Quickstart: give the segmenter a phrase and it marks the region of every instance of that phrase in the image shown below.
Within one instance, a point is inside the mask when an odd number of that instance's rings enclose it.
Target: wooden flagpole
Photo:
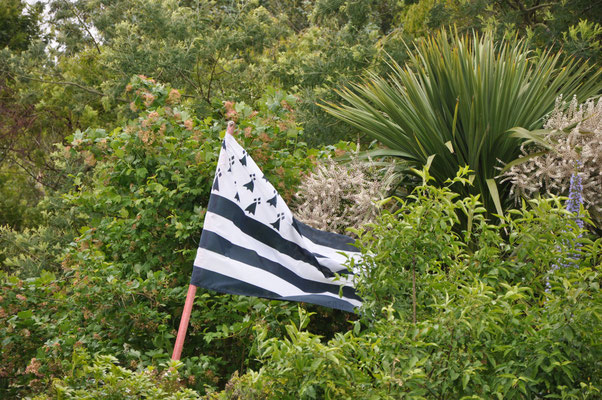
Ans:
[[[195,285],[190,284],[188,290],[182,315],[178,330],[177,336],[171,359],[174,360],[180,360],[181,355],[186,334],[197,288]],[[231,121],[228,123],[226,133],[232,135],[234,131],[235,123]]]
[[[172,360],[180,360],[180,358],[185,338],[193,304],[197,288],[195,285],[190,284],[188,290],[186,299],[183,311],[173,352],[172,356]]]

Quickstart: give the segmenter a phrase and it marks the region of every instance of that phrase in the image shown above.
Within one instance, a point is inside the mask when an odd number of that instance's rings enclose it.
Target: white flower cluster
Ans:
[[[312,174],[303,180],[296,195],[297,203],[295,210],[295,216],[301,221],[315,228],[343,234],[350,234],[344,230],[349,227],[358,228],[368,223],[373,222],[378,213],[378,207],[376,202],[386,197],[391,187],[393,176],[393,163],[384,170],[371,161],[363,161],[354,155],[350,162],[338,163],[330,158],[318,165]]]
[[[602,222],[602,98],[597,101],[590,100],[580,105],[574,97],[569,105],[559,96],[554,111],[550,114],[544,126],[549,132],[541,138],[550,145],[551,150],[541,155],[530,158],[525,162],[514,166],[504,174],[506,180],[512,182],[512,194],[518,199],[523,196],[530,197],[537,193],[541,194],[545,193],[561,195],[568,195],[571,176],[577,172],[582,180],[584,206],[589,209],[590,213],[598,222]],[[541,150],[540,148],[522,146],[523,157]]]

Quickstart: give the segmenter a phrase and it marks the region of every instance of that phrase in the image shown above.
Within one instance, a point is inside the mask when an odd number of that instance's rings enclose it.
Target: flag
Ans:
[[[259,297],[271,299],[305,302],[351,312],[361,305],[361,298],[356,294],[353,284],[353,274],[343,265],[349,257],[359,260],[360,252],[351,244],[355,241],[348,236],[317,230],[296,220],[286,204],[249,155],[230,134],[226,134],[222,145],[200,241],[194,264],[191,284],[224,293]]]

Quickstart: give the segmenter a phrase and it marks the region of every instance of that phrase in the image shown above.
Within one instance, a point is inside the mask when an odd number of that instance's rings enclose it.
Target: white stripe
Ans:
[[[194,266],[230,277],[250,284],[275,293],[283,297],[311,295],[322,295],[345,301],[351,304],[355,307],[359,307],[362,303],[358,300],[345,298],[328,292],[305,292],[284,280],[264,270],[239,262],[217,253],[199,247]]]
[[[325,257],[320,257],[316,256],[316,258],[319,264],[329,269],[331,272],[335,273],[339,273],[342,271],[348,271],[347,267],[340,265],[342,264],[336,261],[331,258]]]
[[[347,258],[344,254],[354,255],[360,252],[350,252],[337,249],[314,243],[309,238],[300,235],[298,231],[287,221],[286,225],[283,225],[280,231],[281,236],[300,245],[312,253],[317,253],[326,258],[330,258],[342,265],[338,270],[343,269],[343,264],[347,262]]]
[[[214,233],[220,236],[238,246],[253,250],[259,255],[283,266],[302,278],[318,282],[329,283],[333,283],[332,279],[326,277],[314,266],[305,262],[295,259],[285,254],[279,252],[275,249],[247,235],[243,232],[231,221],[217,214],[211,212],[207,212],[205,218],[204,229]],[[342,276],[336,282],[335,284],[353,287],[352,277]]]

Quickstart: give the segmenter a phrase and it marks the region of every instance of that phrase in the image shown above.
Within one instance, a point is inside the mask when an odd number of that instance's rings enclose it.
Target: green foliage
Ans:
[[[437,1],[431,0],[418,0],[402,8],[395,18],[405,31],[414,37],[424,36],[442,28],[454,27],[463,32],[474,30],[481,32],[488,31],[494,34],[497,39],[517,35],[527,39],[532,49],[553,48],[557,50],[563,49],[568,55],[600,62],[602,58],[599,43],[602,34],[593,29],[602,20],[602,11],[587,0],[541,2],[536,0],[511,1],[505,0],[493,2],[482,0]],[[578,40],[576,32],[582,32]]]
[[[381,221],[362,236],[361,247],[366,261],[358,278],[358,286],[364,299],[363,320],[354,322],[353,330],[326,341],[319,336],[303,330],[310,316],[300,310],[299,324],[288,324],[286,338],[267,338],[259,331],[257,349],[263,363],[261,369],[233,379],[216,398],[364,398],[368,399],[433,398],[533,399],[537,398],[594,399],[600,396],[601,362],[602,348],[599,342],[602,302],[599,287],[600,246],[602,242],[579,237],[580,231],[558,199],[533,202],[508,216],[502,225],[491,225],[485,218],[485,210],[475,197],[460,198],[448,188],[428,186],[428,172],[424,171],[425,184],[415,189],[412,201],[405,202],[398,213],[384,213]],[[583,247],[574,267],[551,270],[551,266],[568,258],[568,250],[579,241]],[[458,211],[470,217],[472,223],[460,234],[450,228]],[[415,271],[417,320],[413,322],[412,276]],[[447,184],[467,184],[465,170]],[[510,241],[502,239],[507,231]]]
[[[53,315],[60,310],[65,299],[65,295],[55,274],[42,270],[38,277],[23,279],[0,272],[0,280],[2,287],[2,294],[0,302],[0,336],[3,350],[0,376],[2,380],[0,388],[2,394],[14,394],[30,385],[33,390],[40,389],[39,378],[61,371],[60,362],[55,358],[59,346],[72,346],[77,340],[73,335],[64,335],[62,341],[46,341],[61,332],[69,330],[65,315],[60,319]],[[28,366],[32,358],[44,361],[44,367],[33,372]],[[14,387],[8,389],[9,384]]]
[[[560,55],[545,54],[537,58],[531,57],[524,43],[509,41],[496,45],[491,35],[469,37],[455,34],[450,37],[443,31],[431,38],[417,43],[409,65],[402,67],[392,61],[390,73],[387,78],[371,74],[363,83],[350,86],[340,92],[346,103],[341,105],[329,104],[324,106],[328,112],[378,140],[391,150],[387,154],[399,157],[410,165],[420,168],[434,155],[430,172],[439,184],[453,177],[459,168],[468,165],[475,174],[475,186],[467,191],[465,186],[457,186],[459,194],[480,194],[487,211],[501,213],[500,205],[507,206],[509,188],[507,184],[494,188],[493,179],[500,172],[496,168],[515,159],[520,153],[520,140],[510,135],[509,129],[515,127],[531,129],[541,126],[543,117],[554,108],[556,96],[560,93],[585,99],[597,94],[601,87],[600,70],[584,83],[584,77],[593,67],[571,61],[563,62]]]
[[[27,189],[37,182],[54,190],[63,188],[48,158],[55,145],[78,129],[84,131],[91,126],[111,129],[131,117],[122,93],[131,75],[142,74],[155,77],[175,87],[194,102],[193,110],[207,116],[226,100],[243,101],[252,104],[263,95],[265,86],[273,86],[299,96],[297,119],[304,127],[304,140],[314,147],[344,139],[357,139],[357,134],[318,107],[316,103],[342,101],[332,89],[354,81],[367,69],[380,74],[386,67],[382,54],[388,53],[399,63],[405,62],[409,56],[403,42],[422,37],[442,27],[456,26],[460,32],[491,31],[496,39],[519,35],[539,54],[544,47],[563,48],[566,55],[600,60],[600,11],[587,0],[536,2],[466,0],[456,1],[355,1],[323,0],[312,2],[290,1],[183,1],[165,0],[149,2],[138,0],[106,1],[93,0],[49,1],[43,24],[50,29],[38,40],[39,6],[30,7],[23,13],[24,2],[10,0],[3,3],[9,37],[22,44],[0,50],[0,82],[6,82],[12,93],[0,93],[0,113],[5,113],[5,105],[19,110],[29,119],[26,131],[19,129],[20,124],[11,117],[0,122],[0,151],[8,150],[10,157],[0,156],[0,161],[30,176],[16,195],[32,206],[40,199],[39,195],[30,196]],[[8,126],[12,137],[18,137],[16,149],[7,144],[3,125]],[[10,218],[3,222],[17,225]]]
[[[13,50],[19,51],[26,50],[31,42],[39,36],[39,32],[38,21],[40,17],[41,9],[39,2],[34,6],[27,6],[27,3],[20,0],[4,0],[0,6],[0,49],[7,47]]]
[[[416,71],[422,61],[403,44],[444,26],[456,25],[459,32],[490,30],[494,39],[519,35],[540,59],[516,52],[517,60],[535,65],[561,65],[543,46],[564,47],[565,55],[600,59],[599,11],[588,1],[555,2],[415,1],[181,1],[101,0],[51,1],[43,18],[49,31],[39,38],[39,9],[11,0],[0,4],[0,225],[0,256],[0,398],[52,398],[276,398],[598,398],[601,377],[599,268],[602,242],[581,237],[558,199],[532,202],[503,219],[501,226],[490,225],[477,195],[485,186],[455,172],[460,165],[480,172],[484,166],[463,161],[450,166],[448,176],[436,176],[436,164],[460,153],[458,142],[439,144],[431,170],[439,187],[421,185],[397,213],[385,213],[370,232],[360,231],[367,266],[357,283],[366,301],[362,317],[311,306],[307,312],[293,304],[198,291],[181,364],[168,362],[182,307],[226,119],[238,121],[238,139],[289,201],[300,179],[322,156],[350,148],[344,143],[318,150],[304,144],[334,143],[342,137],[366,141],[315,104],[342,100],[332,89],[354,81],[366,68],[377,75],[390,71],[383,54]],[[515,103],[500,96],[493,109],[469,100],[474,86],[431,89],[445,115],[437,120],[419,108],[415,125],[464,131],[461,118],[485,131],[498,110]],[[518,87],[507,68],[497,81],[471,81],[493,89]],[[539,100],[522,103],[516,114],[542,117],[547,106]],[[590,70],[590,81],[583,79],[583,88],[600,85],[595,71]],[[449,57],[450,68],[471,66]],[[577,267],[547,272],[569,261]],[[153,76],[168,84],[161,85],[138,74]],[[457,94],[462,96],[455,123]]]
[[[23,278],[39,276],[41,272],[40,268],[45,268],[49,270],[56,271],[60,269],[58,259],[64,248],[72,238],[72,233],[63,231],[59,233],[66,236],[57,241],[57,229],[46,225],[43,225],[38,227],[21,231],[16,231],[7,227],[0,227],[0,265],[4,271],[16,274]]]
[[[49,221],[46,226],[24,232],[2,229],[0,237],[8,250],[2,252],[3,268],[10,273],[2,277],[8,293],[6,310],[1,322],[8,324],[4,336],[12,351],[2,354],[3,363],[18,372],[4,380],[9,393],[16,393],[29,383],[35,392],[73,366],[70,360],[74,346],[80,346],[95,354],[114,354],[129,367],[158,365],[169,358],[182,308],[212,183],[225,126],[224,121],[195,117],[189,105],[181,104],[180,92],[141,76],[135,76],[127,88],[135,118],[114,130],[90,129],[75,132],[69,139],[70,143],[57,153],[57,166],[70,174],[71,189],[60,196],[60,204],[49,208],[49,219],[63,216],[78,232],[73,232],[56,221]],[[254,362],[248,356],[253,350],[253,326],[262,320],[276,336],[282,329],[281,321],[291,319],[291,306],[262,300],[199,292],[187,341],[187,353],[196,355],[185,360],[182,371],[190,386],[202,391],[216,387],[232,372]],[[310,149],[298,139],[303,133],[294,118],[295,97],[269,89],[256,110],[243,103],[225,103],[227,118],[237,120],[240,130],[237,137],[285,198],[290,200],[302,175],[312,167],[315,159],[330,154],[334,149],[321,151]],[[56,285],[61,298],[51,309],[43,298],[48,289],[37,284],[41,276]],[[18,318],[10,318],[24,312],[35,322],[36,334],[24,335]],[[25,372],[33,357],[41,376]],[[335,321],[334,312],[325,312],[325,318]],[[18,302],[21,295],[31,300]]]
[[[397,211],[393,213],[384,213],[375,228],[366,232],[356,231],[361,237],[362,245],[376,253],[368,259],[368,265],[363,269],[362,276],[356,284],[357,290],[361,293],[364,300],[363,311],[368,315],[374,316],[381,314],[381,308],[391,304],[396,311],[409,318],[412,314],[412,304],[407,301],[415,291],[419,302],[431,302],[433,293],[439,292],[443,295],[446,282],[455,280],[457,272],[450,267],[467,244],[455,232],[454,228],[459,222],[460,207],[465,210],[469,216],[466,240],[470,241],[473,228],[484,210],[478,203],[477,197],[473,196],[461,201],[457,199],[458,195],[448,188],[438,189],[426,183],[434,179],[426,171],[421,173],[424,180],[422,185],[417,187],[406,200],[392,198],[399,202]],[[447,182],[448,187],[454,184],[469,185],[464,175],[469,171],[465,169],[457,177]],[[412,283],[416,276],[421,277],[432,275],[440,277],[437,281],[431,280],[427,284],[419,279],[413,291]],[[390,234],[383,241],[379,237],[382,228],[389,230]],[[372,282],[383,282],[377,286]]]
[[[227,384],[224,392],[208,396],[212,399],[229,399],[233,398],[256,399],[309,399],[313,398],[332,399],[354,397],[370,398],[370,380],[361,371],[361,366],[350,361],[347,357],[349,351],[353,352],[357,342],[350,330],[345,334],[339,333],[327,344],[321,343],[320,336],[303,329],[310,323],[309,317],[313,314],[298,308],[299,322],[286,325],[287,338],[267,338],[268,330],[258,327],[258,354],[264,365],[258,373],[251,371],[241,377],[234,375],[231,381]],[[348,378],[354,381],[347,382]]]
[[[182,366],[182,362],[172,361],[162,365],[162,371],[149,367],[143,370],[134,372],[118,365],[118,360],[111,356],[99,356],[92,360],[86,351],[79,350],[74,353],[72,370],[70,375],[60,380],[55,380],[49,394],[36,396],[33,400],[58,399],[116,399],[123,400],[128,399],[185,400],[200,399],[199,394],[189,389],[182,389],[178,371]]]
[[[566,32],[563,32],[564,49],[569,53],[581,58],[588,59],[599,62],[602,61],[602,27],[599,22],[590,22],[586,20],[580,20],[578,24],[571,25]]]
[[[269,47],[290,31],[277,14],[273,15],[257,2],[196,1],[189,5],[169,0],[150,2],[135,0],[106,3],[100,8],[96,2],[84,1],[67,2],[57,1],[50,2],[53,13],[53,25],[57,32],[56,40],[65,47],[66,54],[88,53],[93,63],[104,66],[102,92],[112,101],[117,100],[132,74],[143,74],[157,77],[175,87],[181,87],[196,98],[205,111],[211,108],[223,98],[255,100],[262,95],[262,74],[258,76],[255,64],[265,48]],[[247,84],[240,85],[241,80]]]
[[[31,205],[38,201],[39,191],[34,185],[30,186],[31,182],[28,176],[24,175],[20,169],[1,168],[0,171],[0,196],[4,199],[0,203],[0,222],[18,229],[28,225],[34,223],[37,216],[32,212]]]

